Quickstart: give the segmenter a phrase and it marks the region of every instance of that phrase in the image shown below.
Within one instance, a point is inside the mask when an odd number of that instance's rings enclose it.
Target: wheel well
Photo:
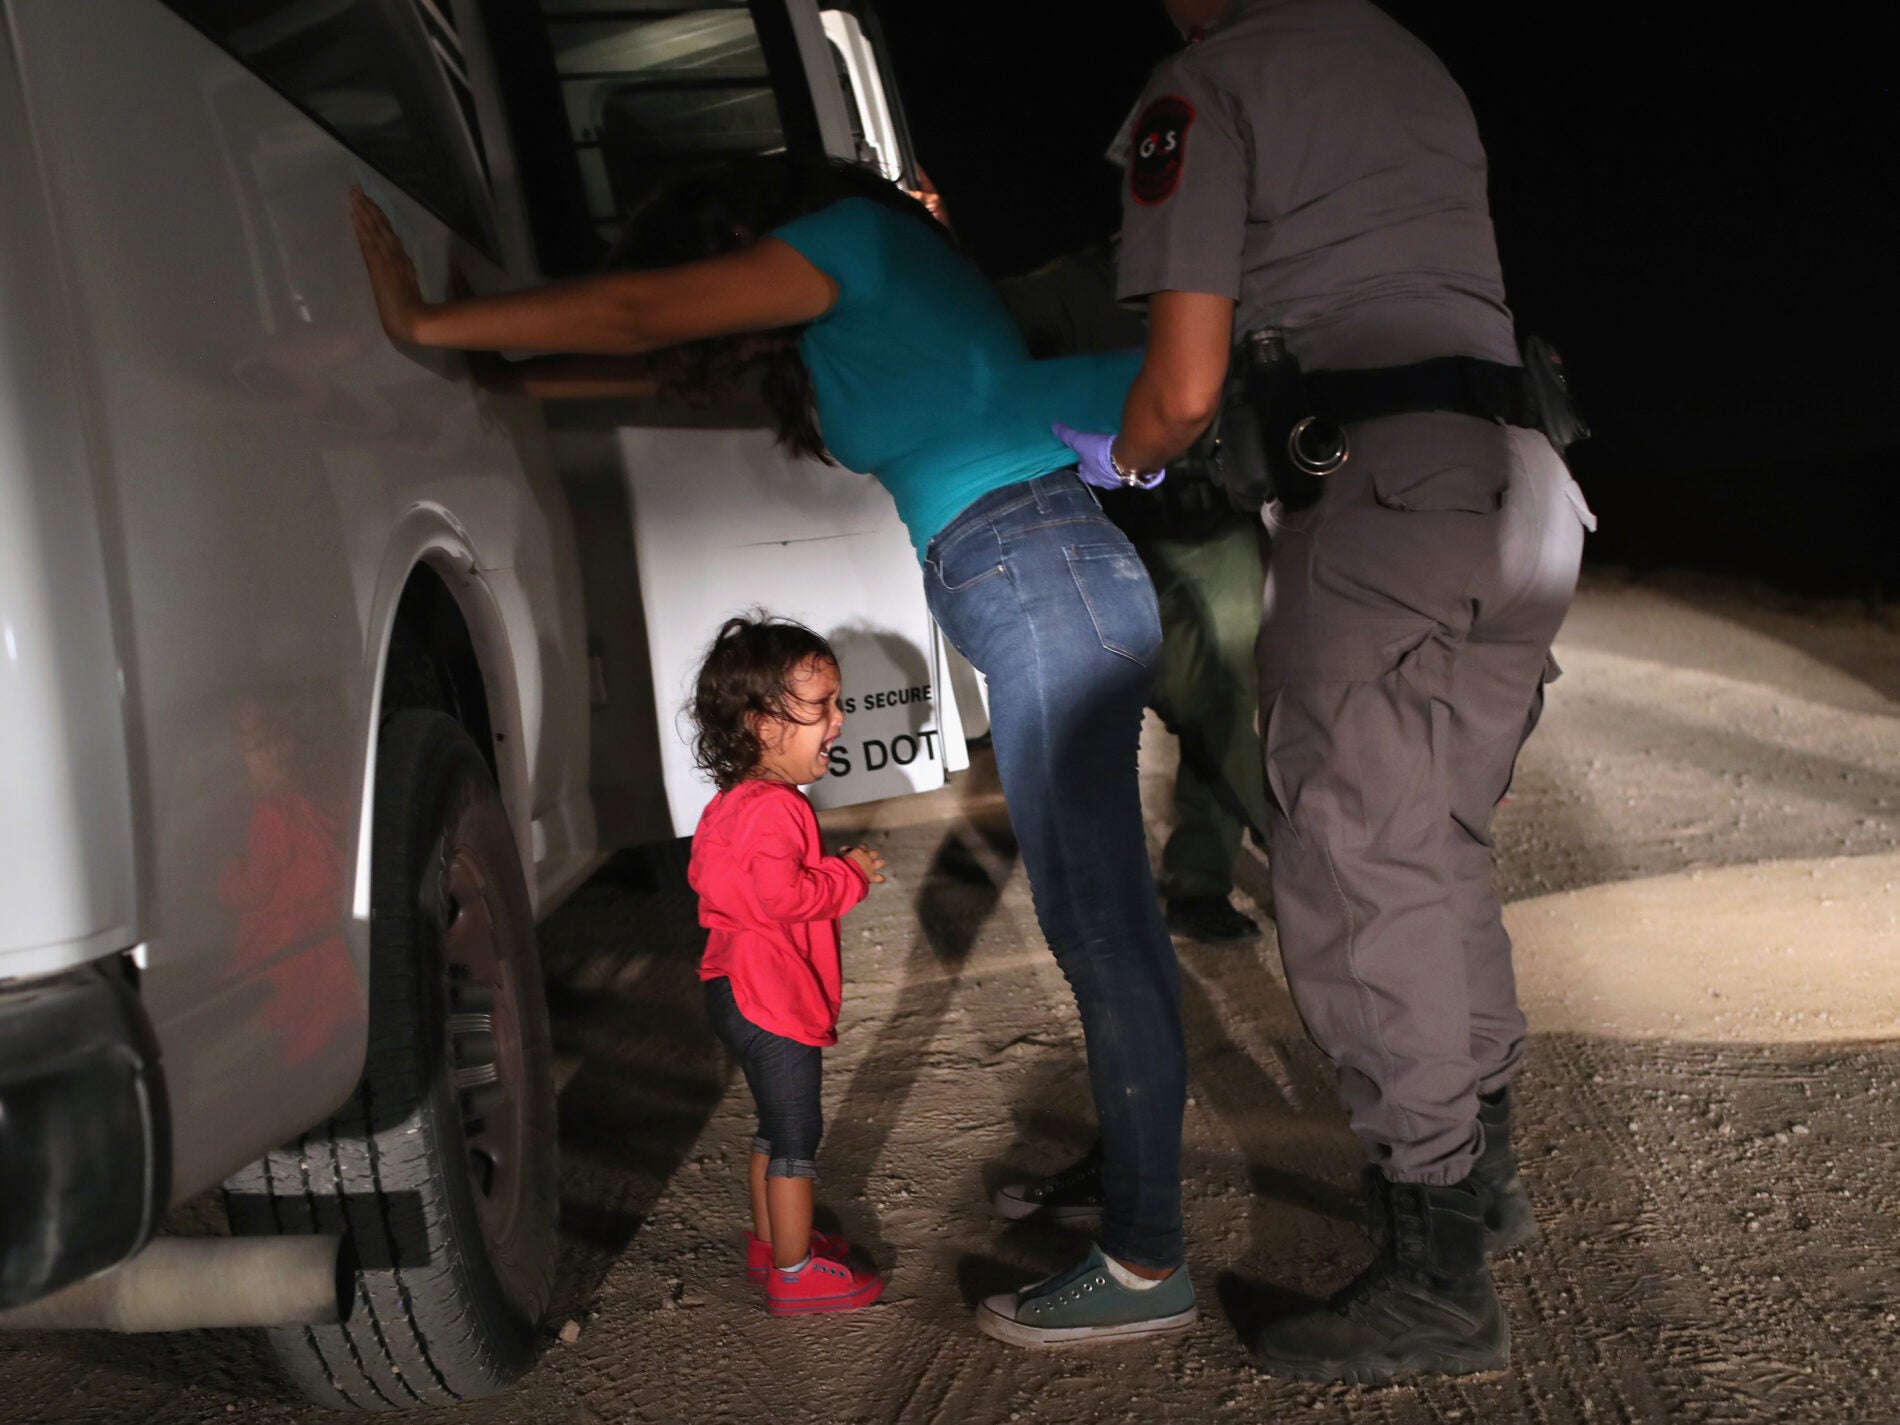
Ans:
[[[380,716],[383,721],[403,709],[434,709],[455,718],[464,727],[498,777],[494,732],[481,666],[463,613],[441,577],[427,566],[419,566],[412,572],[398,605],[387,656]]]

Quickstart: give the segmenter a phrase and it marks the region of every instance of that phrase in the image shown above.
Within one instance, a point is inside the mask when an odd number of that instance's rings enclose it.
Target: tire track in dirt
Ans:
[[[1635,1347],[1634,1362],[1672,1407],[1670,1417],[1713,1424],[1770,1419],[1879,1419],[1873,1400],[1848,1371],[1837,1306],[1814,1292],[1814,1245],[1798,1248],[1808,1224],[1789,1220],[1788,1204],[1822,1201],[1811,1167],[1799,1157],[1777,1164],[1762,1143],[1778,1148],[1814,1137],[1805,1121],[1813,1107],[1794,1095],[1811,1082],[1811,1072],[1780,1047],[1628,1044],[1563,1039],[1550,1041],[1592,1112],[1590,1130],[1616,1180],[1642,1186],[1639,1210],[1606,1223],[1589,1220],[1587,1199],[1563,1200],[1556,1228],[1590,1252],[1585,1338],[1602,1344],[1623,1339]]]
[[[1674,1243],[1662,1244],[1671,1261],[1658,1262],[1648,1242],[1641,1254],[1618,1250],[1615,1244],[1632,1240],[1630,1225],[1649,1214],[1643,1177],[1627,1150],[1627,1135],[1603,1089],[1604,1082],[1587,1053],[1565,1038],[1537,1038],[1531,1051],[1535,1077],[1527,1079],[1516,1138],[1529,1145],[1548,1134],[1545,1118],[1553,1098],[1561,1094],[1570,1139],[1584,1150],[1563,1158],[1561,1149],[1545,1154],[1546,1172],[1526,1174],[1545,1234],[1508,1267],[1512,1287],[1506,1304],[1515,1308],[1520,1290],[1531,1309],[1525,1343],[1535,1372],[1555,1367],[1566,1386],[1559,1411],[1585,1420],[1603,1414],[1608,1400],[1611,1419],[1634,1422],[1673,1418],[1677,1403],[1663,1382],[1653,1379],[1647,1360],[1606,1349],[1655,1328],[1645,1311],[1644,1283],[1682,1274],[1690,1262]],[[1606,1319],[1611,1303],[1631,1313],[1635,1319]],[[1539,1178],[1548,1185],[1540,1197]]]

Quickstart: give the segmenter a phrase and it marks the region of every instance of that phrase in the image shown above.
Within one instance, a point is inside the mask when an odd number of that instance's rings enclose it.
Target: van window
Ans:
[[[602,239],[612,242],[628,212],[653,190],[681,174],[730,157],[772,151],[786,146],[785,128],[759,32],[746,0],[685,6],[653,0],[541,0],[570,135],[578,155],[590,218]]]
[[[171,8],[464,237],[493,254],[494,238],[485,161],[459,37],[446,5],[435,0],[165,0]]]

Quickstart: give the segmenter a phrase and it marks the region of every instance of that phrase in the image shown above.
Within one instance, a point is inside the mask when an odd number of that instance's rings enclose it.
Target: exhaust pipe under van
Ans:
[[[0,1329],[97,1329],[134,1333],[222,1327],[273,1327],[340,1323],[348,1315],[355,1266],[340,1236],[295,1235],[278,1237],[157,1238],[126,1263],[24,1306],[0,1313]]]

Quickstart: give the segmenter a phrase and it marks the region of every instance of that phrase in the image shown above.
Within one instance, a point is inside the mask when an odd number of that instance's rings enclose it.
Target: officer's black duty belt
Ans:
[[[1404,366],[1354,370],[1324,370],[1304,373],[1305,393],[1314,414],[1340,425],[1389,416],[1439,411],[1459,413],[1531,429],[1539,428],[1538,416],[1529,393],[1523,368],[1462,356],[1436,358]]]

